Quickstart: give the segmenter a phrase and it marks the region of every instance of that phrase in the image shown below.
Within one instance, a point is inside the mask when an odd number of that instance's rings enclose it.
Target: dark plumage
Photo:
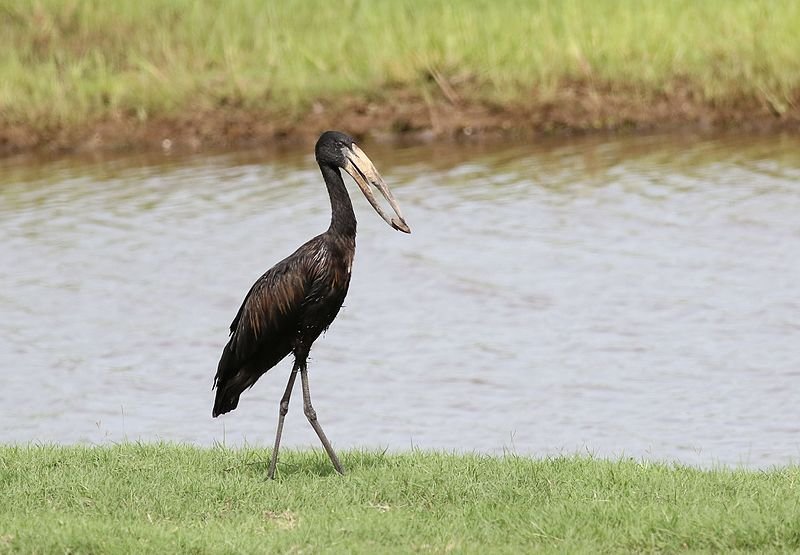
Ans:
[[[315,154],[329,193],[332,211],[331,224],[326,232],[313,238],[261,276],[250,289],[230,327],[231,336],[222,353],[214,381],[216,395],[212,414],[215,418],[236,408],[242,392],[255,384],[258,378],[292,352],[294,364],[280,407],[278,427],[268,476],[273,478],[284,420],[296,374],[300,371],[303,388],[305,413],[321,440],[337,471],[343,470],[318,421],[311,403],[306,368],[306,362],[312,343],[334,320],[348,291],[351,267],[355,250],[356,220],[339,168],[345,169],[352,176],[376,211],[396,230],[410,232],[390,191],[371,162],[349,136],[338,132],[329,131],[322,134],[316,145]],[[370,186],[378,188],[396,213],[396,218],[386,217],[372,193]]]
[[[354,253],[354,242],[326,233],[314,238],[261,276],[251,288],[230,327],[231,337],[222,354],[215,380],[217,391],[213,412],[215,417],[235,409],[241,393],[253,385],[260,376],[296,349],[309,348],[313,342],[331,323],[341,307],[349,286],[349,265]]]

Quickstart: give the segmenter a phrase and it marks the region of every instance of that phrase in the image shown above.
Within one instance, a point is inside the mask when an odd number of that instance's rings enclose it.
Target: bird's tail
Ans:
[[[237,392],[230,391],[230,388],[221,387],[217,389],[212,415],[214,417],[224,414],[233,410],[237,407],[241,391]]]
[[[229,342],[225,347],[222,354],[214,381],[213,388],[216,388],[216,394],[212,414],[213,418],[233,410],[237,407],[241,393],[251,384],[241,382],[249,381],[245,378],[246,374],[241,368],[237,368],[236,359],[231,349],[231,345]]]

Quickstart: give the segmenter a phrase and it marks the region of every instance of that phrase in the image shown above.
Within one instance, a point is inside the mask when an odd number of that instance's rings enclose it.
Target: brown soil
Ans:
[[[524,103],[500,104],[467,100],[449,87],[438,91],[436,96],[403,90],[383,92],[380,101],[353,97],[330,102],[317,102],[300,116],[276,112],[248,110],[226,106],[140,121],[133,115],[120,114],[76,126],[40,128],[22,124],[0,125],[0,156],[28,151],[71,152],[130,149],[145,150],[195,150],[220,147],[279,146],[312,143],[321,131],[333,128],[347,131],[357,137],[381,141],[488,140],[499,138],[527,138],[544,134],[580,134],[592,132],[628,132],[697,129],[704,130],[779,131],[800,132],[800,90],[791,98],[778,101],[754,96],[720,102],[706,101],[689,86],[677,85],[668,93],[645,96],[630,88],[618,87],[599,88],[592,83],[573,83],[546,97],[534,90]]]

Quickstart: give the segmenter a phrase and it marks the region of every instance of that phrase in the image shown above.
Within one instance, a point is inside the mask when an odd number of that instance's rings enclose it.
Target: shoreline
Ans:
[[[800,91],[779,103],[760,95],[743,96],[735,100],[706,100],[690,86],[676,86],[668,93],[643,94],[635,89],[616,86],[598,87],[592,83],[563,84],[556,92],[545,94],[533,89],[525,101],[499,103],[468,99],[454,90],[439,90],[436,97],[423,90],[395,89],[374,99],[358,96],[312,102],[310,108],[294,114],[284,110],[221,106],[152,116],[144,120],[131,113],[113,113],[80,123],[39,125],[22,122],[0,124],[0,157],[24,154],[64,154],[129,150],[191,152],[222,148],[287,147],[312,145],[321,131],[328,129],[341,129],[361,140],[410,143],[447,142],[484,142],[500,140],[525,140],[545,136],[699,131],[703,132],[800,133]]]
[[[538,3],[465,1],[457,10],[447,3],[410,0],[369,5],[353,1],[342,5],[314,0],[297,5],[243,0],[219,3],[185,3],[161,0],[126,5],[125,11],[109,3],[44,0],[31,3],[7,3],[0,43],[0,154],[176,150],[193,152],[214,149],[306,145],[331,127],[371,141],[400,142],[524,140],[536,136],[686,131],[799,132],[800,126],[800,4],[786,0],[649,3],[636,9],[612,0]]]

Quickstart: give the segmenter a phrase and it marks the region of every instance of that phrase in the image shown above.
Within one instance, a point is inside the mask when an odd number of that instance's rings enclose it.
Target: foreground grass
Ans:
[[[800,468],[757,472],[722,470],[709,471],[628,461],[611,462],[575,457],[538,460],[514,457],[465,456],[418,452],[400,455],[348,452],[342,457],[349,475],[336,476],[323,452],[285,452],[277,481],[266,481],[267,450],[204,449],[186,446],[129,444],[111,447],[0,447],[0,552],[46,553],[193,552],[199,553],[340,552],[488,552],[573,551],[730,550],[785,551],[800,549]]]
[[[226,106],[289,110],[307,107],[312,101],[350,93],[374,100],[386,89],[408,88],[426,94],[500,102],[526,102],[534,87],[540,94],[557,96],[561,84],[577,79],[594,84],[631,87],[643,95],[668,92],[678,84],[688,84],[691,93],[718,103],[755,95],[766,100],[776,113],[790,108],[800,83],[800,3],[790,0],[686,0],[621,2],[617,0],[513,1],[464,0],[457,2],[414,0],[368,3],[355,0],[286,2],[254,0],[142,0],[135,2],[40,0],[32,1],[0,0],[0,123],[26,123],[43,126],[61,125],[90,118],[134,115],[140,119]]]

